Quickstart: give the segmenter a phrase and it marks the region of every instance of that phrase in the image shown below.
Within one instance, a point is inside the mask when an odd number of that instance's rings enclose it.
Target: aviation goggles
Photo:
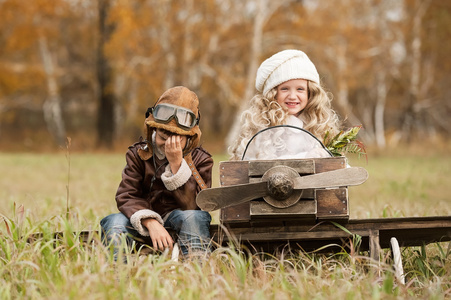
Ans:
[[[176,122],[180,128],[187,130],[191,129],[199,123],[199,118],[196,118],[195,114],[190,110],[186,108],[170,104],[163,103],[157,105],[154,107],[148,109],[146,113],[146,118],[151,114],[152,114],[156,122],[161,123],[169,123],[174,117],[176,120]]]

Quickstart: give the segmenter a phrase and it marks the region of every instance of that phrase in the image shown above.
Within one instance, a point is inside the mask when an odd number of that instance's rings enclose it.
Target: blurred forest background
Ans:
[[[197,93],[201,101],[203,141],[211,151],[225,151],[228,140],[233,139],[237,117],[255,93],[254,81],[258,66],[264,59],[281,50],[293,48],[305,51],[316,65],[324,85],[334,96],[334,107],[349,126],[364,125],[359,138],[368,146],[382,148],[392,145],[422,142],[446,143],[450,140],[451,84],[451,1],[433,0],[345,0],[335,1],[301,0],[72,0],[0,0],[0,151],[51,151],[65,145],[67,137],[71,137],[73,150],[88,151],[124,148],[142,134],[144,113],[168,87],[184,85]]]

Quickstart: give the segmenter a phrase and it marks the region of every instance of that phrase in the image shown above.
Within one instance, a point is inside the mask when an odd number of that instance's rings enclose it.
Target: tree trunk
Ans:
[[[352,126],[361,125],[362,123],[360,119],[354,114],[352,110],[352,106],[349,102],[349,92],[348,81],[344,75],[348,71],[347,50],[348,45],[346,40],[340,37],[336,43],[336,48],[335,57],[337,69],[337,74],[341,75],[336,78],[337,82],[337,98],[336,96],[337,103],[340,107],[344,117]],[[369,136],[364,131],[359,135],[365,139],[369,139]]]
[[[193,61],[194,53],[193,47],[194,45],[194,34],[193,30],[195,18],[190,17],[195,14],[192,0],[185,0],[184,10],[185,16],[183,23],[184,24],[183,31],[183,42],[182,65],[182,84],[192,89],[196,89],[200,82],[200,73],[197,67]]]
[[[385,136],[384,115],[386,101],[387,91],[386,79],[386,75],[384,70],[379,70],[377,75],[376,87],[377,85],[376,92],[376,103],[374,120],[375,124],[375,131],[376,141],[377,147],[381,149],[385,148],[386,144]]]
[[[159,3],[155,9],[156,9],[161,26],[159,30],[159,42],[162,48],[162,53],[164,53],[164,58],[166,61],[166,73],[164,81],[164,90],[171,88],[175,85],[176,81],[175,77],[176,75],[176,69],[177,58],[174,52],[171,42],[171,28],[172,22],[168,20],[171,19],[171,1],[165,0],[159,2]]]
[[[423,71],[421,68],[421,63],[422,57],[421,52],[422,40],[421,36],[422,28],[422,20],[430,4],[430,1],[420,1],[415,1],[416,12],[414,16],[412,31],[413,37],[411,45],[412,56],[411,61],[410,84],[407,97],[405,117],[404,118],[402,126],[402,137],[409,141],[411,140],[413,131],[418,123],[418,117],[419,113],[413,108],[417,107],[421,100],[420,89],[420,85],[423,84],[421,77]]]
[[[52,56],[48,48],[47,41],[44,37],[40,37],[39,42],[41,56],[47,78],[47,87],[48,95],[43,105],[44,118],[48,129],[55,141],[60,146],[64,146],[66,134],[64,121],[62,116],[61,101],[61,97],[59,93]]]
[[[105,55],[104,50],[106,44],[110,38],[114,28],[114,24],[108,24],[108,17],[110,6],[111,5],[109,0],[98,0],[99,26],[99,40],[97,62],[97,75],[99,86],[99,103],[97,117],[98,146],[103,147],[111,147],[113,144],[114,135],[116,126],[114,117],[115,113],[114,107],[116,102],[112,82],[112,68],[108,60]]]

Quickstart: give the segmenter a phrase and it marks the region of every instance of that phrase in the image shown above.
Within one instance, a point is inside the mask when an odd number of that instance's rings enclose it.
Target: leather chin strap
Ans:
[[[189,167],[192,172],[192,175],[195,179],[199,186],[202,190],[207,188],[207,186],[204,181],[202,177],[200,175],[193,162],[192,157],[190,152],[189,154],[184,157]]]

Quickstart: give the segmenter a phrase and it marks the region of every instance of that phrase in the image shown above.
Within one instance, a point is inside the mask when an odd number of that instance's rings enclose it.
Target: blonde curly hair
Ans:
[[[241,118],[241,129],[240,134],[233,145],[229,147],[230,160],[241,160],[245,148],[250,138],[259,131],[268,127],[286,124],[288,114],[286,109],[279,105],[276,99],[277,91],[277,86],[267,92],[265,96],[259,92],[251,99],[249,108],[242,113]],[[304,125],[304,129],[310,132],[322,141],[325,133],[328,131],[331,135],[337,134],[341,125],[337,114],[332,108],[331,102],[332,100],[332,95],[326,91],[322,86],[312,81],[308,80],[308,102],[306,106],[297,117],[303,121]]]

